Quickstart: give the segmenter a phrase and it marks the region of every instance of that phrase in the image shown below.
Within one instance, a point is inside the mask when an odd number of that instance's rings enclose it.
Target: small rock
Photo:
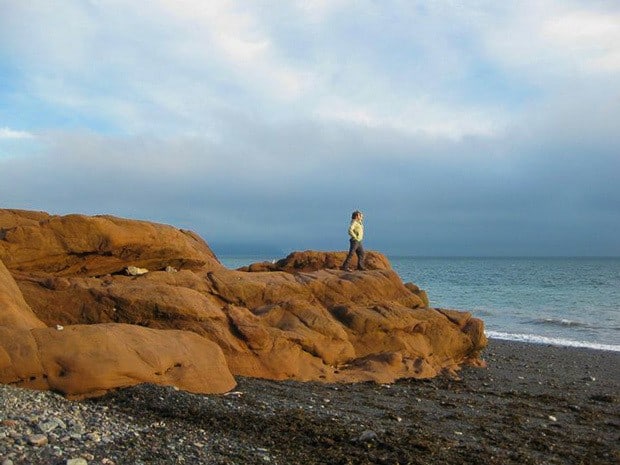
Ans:
[[[557,417],[553,416],[554,415],[549,415],[548,418],[551,421],[555,422],[557,421]]]
[[[166,272],[171,273],[175,273],[179,271],[175,268],[171,266],[167,266],[165,269]]]
[[[48,437],[42,434],[35,434],[27,437],[27,442],[32,445],[35,446],[42,446],[48,444]]]
[[[86,434],[85,438],[88,440],[95,442],[97,442],[97,443],[101,441],[101,438],[99,434],[95,432],[90,433]]]
[[[75,458],[67,459],[66,464],[67,465],[88,465],[88,463],[84,458],[80,457],[79,458]]]
[[[56,327],[56,329],[59,331],[61,331],[65,328],[61,325],[57,324]]]
[[[103,465],[115,465],[115,462],[112,460],[108,458],[103,458],[101,462],[102,462]]]
[[[54,420],[49,420],[51,421],[42,422],[37,425],[40,430],[44,433],[48,433],[52,431],[56,428],[60,426],[61,426],[58,421]]]
[[[370,430],[364,430],[366,431],[362,432],[358,439],[359,442],[368,442],[379,439],[377,435],[374,431]]]
[[[133,266],[128,266],[126,269],[126,273],[131,276],[138,276],[143,275],[149,272],[149,270],[144,268],[141,268]]]
[[[14,465],[13,461],[10,459],[7,459],[3,460],[1,465]]]

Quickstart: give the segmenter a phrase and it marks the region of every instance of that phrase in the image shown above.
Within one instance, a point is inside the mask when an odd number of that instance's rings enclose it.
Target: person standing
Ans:
[[[349,267],[350,262],[354,254],[357,254],[358,261],[357,270],[365,270],[364,263],[364,255],[365,255],[362,243],[364,233],[363,220],[363,214],[357,210],[352,213],[352,217],[348,232],[350,239],[350,246],[348,254],[341,268],[342,270],[351,271]]]

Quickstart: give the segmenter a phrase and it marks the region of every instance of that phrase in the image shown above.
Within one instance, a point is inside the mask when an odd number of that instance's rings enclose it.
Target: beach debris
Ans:
[[[133,266],[128,266],[126,269],[126,273],[131,276],[138,276],[143,275],[149,272],[149,270],[145,268],[141,268]]]
[[[228,396],[241,397],[244,393],[240,391],[231,391],[223,394],[225,395],[223,396]]]
[[[166,272],[171,273],[175,273],[179,271],[175,268],[171,266],[167,266],[165,269]]]
[[[464,433],[460,431],[454,431],[454,434],[457,435],[462,436]]]
[[[554,415],[549,415],[548,418],[551,421],[555,422],[557,421],[557,417],[553,416]]]
[[[59,331],[61,331],[65,328],[61,325],[57,324],[56,327],[56,329]]]

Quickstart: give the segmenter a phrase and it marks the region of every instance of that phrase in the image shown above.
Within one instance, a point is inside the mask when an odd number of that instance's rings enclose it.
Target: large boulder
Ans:
[[[229,270],[221,265],[204,242],[192,233],[180,232],[172,227],[109,217],[50,217],[12,212],[5,215],[0,243],[0,256],[10,257],[7,266],[32,311],[45,325],[82,328],[97,327],[115,328],[119,324],[132,328],[192,332],[202,339],[215,343],[223,353],[228,369],[234,374],[278,379],[319,380],[346,382],[368,380],[387,382],[403,377],[431,377],[443,371],[456,369],[463,363],[480,364],[479,354],[486,344],[482,322],[468,313],[429,308],[425,292],[410,283],[404,284],[382,253],[370,252],[366,262],[367,272],[348,272],[338,269],[347,253],[310,251],[294,253],[275,263],[252,265],[242,270]],[[63,343],[51,329],[37,336],[53,346]],[[129,266],[148,268],[151,272],[129,276],[122,272]],[[153,341],[141,333],[130,337],[147,346]],[[170,359],[150,372],[162,372]],[[158,346],[158,353],[170,350],[165,346]],[[27,248],[30,243],[36,243],[35,251]],[[125,328],[118,337],[128,337]],[[144,377],[150,370],[138,370]],[[25,241],[25,237],[34,238],[34,242]],[[194,360],[201,356],[192,351]],[[93,246],[105,238],[100,247]],[[102,340],[101,347],[110,347]]]
[[[236,384],[227,366],[221,350],[216,344],[191,332],[181,331],[163,331],[122,324],[71,325],[62,329],[48,328],[29,330],[0,327],[0,381],[22,387],[56,390],[74,398],[98,396],[111,389],[125,387],[147,382],[163,385],[174,385],[191,392],[208,393],[227,392]]]
[[[51,329],[34,314],[5,265],[0,260],[0,382],[23,387],[54,390],[75,398],[95,396],[112,389],[148,382],[163,385],[172,385],[191,392],[204,393],[221,393],[229,390],[236,385],[221,349],[217,344],[192,332],[150,329],[127,324],[101,324],[64,326],[56,323]],[[55,307],[56,313],[66,315],[65,309],[84,308],[86,301],[79,301],[79,293],[71,302],[53,301],[46,304],[65,303],[66,307]],[[48,319],[70,323],[66,317],[50,317],[54,311],[50,306]],[[43,281],[48,285],[66,278],[48,278]]]
[[[97,276],[124,272],[128,266],[159,270],[169,267],[218,269],[222,266],[206,243],[195,233],[165,225],[106,216],[94,216],[74,215],[60,216],[16,210],[0,210],[0,258],[10,270],[34,273],[51,273],[57,276]]]

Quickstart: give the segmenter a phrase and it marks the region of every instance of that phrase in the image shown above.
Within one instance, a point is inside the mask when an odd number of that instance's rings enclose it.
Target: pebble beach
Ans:
[[[344,385],[238,378],[237,388],[224,395],[198,395],[148,384],[112,392],[103,397],[82,401],[70,401],[55,393],[26,390],[4,385],[0,387],[0,464],[36,464],[214,464],[617,464],[620,460],[620,353],[616,352],[492,340],[484,353],[488,368],[463,368],[456,377],[448,375],[426,380],[402,380],[390,385],[366,383]]]

